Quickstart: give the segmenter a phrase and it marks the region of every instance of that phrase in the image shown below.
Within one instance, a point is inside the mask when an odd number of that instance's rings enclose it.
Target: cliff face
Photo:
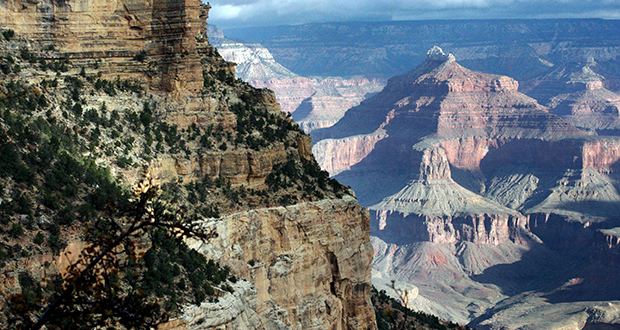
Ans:
[[[619,23],[613,20],[585,19],[522,19],[516,20],[405,21],[373,23],[329,23],[304,26],[281,26],[268,29],[240,28],[226,31],[229,37],[252,41],[261,41],[274,55],[277,61],[300,74],[310,76],[373,74],[390,77],[407,71],[424,61],[427,50],[434,45],[439,45],[456,56],[466,66],[474,70],[511,76],[521,81],[532,78],[553,68],[575,60],[585,61],[589,58],[604,62],[617,59],[619,54],[617,30]],[[317,36],[323,36],[319,46],[316,42]],[[338,52],[338,58],[333,58],[334,51]]]
[[[619,292],[595,279],[599,271],[611,275],[617,255],[613,244],[618,212],[617,138],[600,136],[578,129],[519,91],[517,82],[511,78],[471,71],[456,63],[454,56],[435,47],[429,51],[425,62],[405,75],[391,78],[382,92],[348,111],[340,121],[330,128],[312,132],[316,156],[339,180],[355,189],[360,202],[370,207],[372,238],[376,253],[373,268],[373,282],[389,291],[389,281],[394,279],[398,289],[416,293],[408,303],[412,307],[477,326],[493,328],[510,323],[510,317],[519,322],[518,309],[529,304],[540,306],[537,300],[524,292],[531,291],[538,295],[548,294],[554,302],[541,308],[563,314],[553,321],[552,329],[569,323],[572,307],[561,303],[579,301],[586,305],[595,299],[616,300]],[[504,299],[512,299],[511,307],[501,311],[492,309]],[[530,317],[524,324],[536,327],[542,320]],[[583,76],[584,88],[600,88],[600,84],[589,84]],[[557,289],[576,282],[572,289]],[[578,271],[572,271],[569,265],[577,265]],[[553,266],[542,266],[540,259]]]
[[[47,94],[47,99],[28,113],[61,127],[67,126],[80,151],[68,156],[107,168],[121,184],[134,184],[146,169],[183,208],[196,215],[215,216],[204,225],[216,230],[220,237],[204,245],[188,242],[232,271],[240,280],[233,286],[237,291],[223,297],[219,303],[207,302],[191,307],[163,327],[171,329],[193,328],[308,329],[375,329],[376,325],[369,297],[372,252],[369,240],[368,214],[345,189],[319,170],[311,153],[311,140],[281,110],[272,91],[256,89],[234,78],[234,64],[224,61],[206,39],[206,20],[209,7],[197,0],[179,1],[8,1],[0,1],[0,29],[15,31],[14,39],[2,41],[2,62],[8,54],[16,58],[21,70],[0,73],[7,79],[37,86],[36,95]],[[78,254],[81,245],[80,226],[60,223],[59,210],[43,207],[41,226],[36,226],[18,243],[42,254],[27,258],[22,255],[11,256],[3,279],[5,292],[20,292],[19,274],[26,272],[37,280],[62,271],[68,263],[44,248],[35,248],[34,237],[51,226],[49,219],[62,230],[58,236],[68,242],[67,250]],[[48,63],[65,65],[53,76],[48,69]],[[1,174],[0,184],[13,184]],[[37,190],[24,192],[37,200]],[[76,211],[68,206],[69,213],[75,217]],[[29,55],[20,54],[28,46]]]
[[[275,61],[268,49],[259,44],[235,41],[225,38],[223,32],[216,27],[211,27],[209,31],[210,39],[225,60],[237,63],[236,76],[257,88],[267,88],[274,91],[283,111],[293,114],[293,119],[308,133],[316,129],[332,126],[341,118],[346,110],[359,104],[371,94],[379,92],[385,85],[384,79],[368,78],[364,76],[342,77],[302,77],[292,72]]]
[[[256,287],[258,300],[256,309],[262,320],[262,328],[271,329],[279,328],[294,329],[363,329],[370,326],[374,319],[371,314],[359,312],[366,310],[369,303],[370,284],[366,281],[370,275],[370,264],[372,260],[372,247],[369,242],[368,219],[367,211],[359,206],[354,198],[348,197],[341,201],[328,200],[279,208],[259,209],[230,215],[220,220],[205,221],[204,226],[216,228],[219,234],[218,238],[206,244],[199,242],[189,244],[212,259],[226,263]]]
[[[424,150],[420,164],[419,178],[410,182],[399,192],[386,198],[372,207],[372,220],[371,225],[374,233],[386,241],[404,244],[411,241],[421,241],[439,244],[453,244],[461,242],[495,245],[511,241],[518,244],[524,244],[525,240],[521,236],[521,231],[526,231],[527,222],[524,216],[493,201],[484,198],[458,185],[451,177],[450,164],[442,148],[430,148]]]
[[[267,29],[232,29],[226,32],[233,37],[250,41],[260,40],[271,52],[276,60],[297,73],[308,76],[342,76],[365,75],[388,77],[401,74],[425,61],[426,50],[434,45],[439,45],[456,56],[461,64],[476,71],[510,76],[519,80],[520,91],[534,98],[553,112],[575,126],[597,131],[600,135],[618,135],[618,93],[620,72],[617,59],[620,53],[620,41],[615,33],[619,23],[613,20],[579,19],[554,20],[536,19],[532,20],[492,20],[435,22],[431,21],[387,22],[372,24],[357,23],[321,24],[305,27],[271,27]],[[316,44],[315,36],[322,36],[320,46]]]
[[[151,1],[138,1],[128,0],[108,2],[99,2],[90,0],[72,1],[35,1],[7,0],[0,3],[3,9],[2,23],[4,27],[15,31],[18,35],[26,37],[47,47],[53,47],[59,51],[56,56],[74,59],[79,63],[94,65],[95,61],[103,64],[100,71],[104,77],[134,78],[148,81],[153,88],[169,92],[183,90],[193,93],[199,92],[203,86],[202,66],[200,62],[201,54],[207,51],[206,20],[209,8],[198,0],[178,1],[157,0]]]
[[[614,75],[590,58],[588,62],[578,61],[561,66],[548,73],[529,82],[525,87],[526,92],[552,108],[553,112],[561,116],[569,122],[577,126],[595,130],[601,134],[612,135],[620,128],[619,109],[620,96],[611,90],[615,88]]]
[[[610,137],[609,138],[586,142],[583,147],[583,168],[592,168],[605,173],[615,172],[618,165],[618,160],[620,160],[620,147],[616,138]]]
[[[411,167],[411,161],[416,170],[418,158],[411,149],[422,150],[428,146],[439,145],[444,149],[451,165],[470,171],[477,171],[485,167],[493,168],[493,160],[506,161],[494,156],[510,154],[510,149],[526,144],[528,150],[546,150],[546,145],[563,138],[588,136],[587,132],[581,131],[552,114],[534,100],[517,91],[517,82],[507,77],[484,74],[471,71],[458,64],[452,55],[446,55],[439,48],[429,51],[427,61],[407,74],[390,79],[385,89],[374,97],[349,110],[341,120],[331,128],[312,132],[315,152],[323,165],[333,174],[338,173],[348,183],[356,165],[361,173],[381,172],[385,170],[384,158],[392,157],[394,168],[385,172],[406,176],[412,174],[403,170]],[[357,192],[364,203],[372,204],[387,196],[378,196],[373,192],[374,199],[365,201],[367,188],[357,187]],[[346,154],[331,152],[335,150],[351,150]],[[348,172],[342,171],[349,168],[354,169]],[[539,154],[545,157],[546,151]]]
[[[345,112],[350,108],[358,105],[369,96],[382,90],[385,84],[385,80],[367,78],[363,76],[356,76],[348,78],[338,77],[314,78],[310,79],[316,91],[299,105],[293,114],[293,119],[308,133],[321,128],[330,127],[343,117]]]

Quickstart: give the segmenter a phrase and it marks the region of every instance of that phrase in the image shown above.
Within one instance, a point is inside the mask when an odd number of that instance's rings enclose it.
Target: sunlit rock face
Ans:
[[[112,78],[132,78],[149,81],[154,88],[169,91],[187,91],[191,93],[199,92],[203,86],[202,67],[200,60],[201,54],[207,51],[206,21],[209,7],[198,0],[186,0],[182,1],[162,0],[142,1],[138,0],[106,1],[81,0],[73,1],[23,1],[7,0],[0,4],[3,8],[3,15],[0,19],[5,27],[13,30],[19,35],[29,37],[35,42],[57,49],[61,55],[84,65],[98,63],[103,77]]]
[[[307,133],[317,129],[331,126],[339,120],[349,108],[357,105],[371,95],[380,91],[385,85],[385,79],[375,78],[370,78],[360,75],[349,77],[306,77],[300,76],[286,68],[275,60],[269,50],[260,44],[227,39],[222,31],[216,27],[209,27],[210,40],[216,47],[219,53],[228,61],[236,63],[236,76],[257,88],[267,88],[274,91],[283,111],[291,113],[294,119],[302,128]]]
[[[255,88],[234,79],[234,64],[225,61],[207,41],[206,22],[209,7],[198,0],[129,0],[107,1],[102,0],[34,1],[0,0],[0,27],[14,30],[17,38],[32,43],[31,51],[49,59],[68,58],[72,67],[62,78],[77,74],[82,67],[90,77],[136,81],[146,96],[128,93],[112,96],[96,91],[82,96],[86,107],[118,112],[141,111],[147,98],[153,108],[153,116],[180,131],[189,131],[191,127],[209,128],[229,137],[240,132],[238,118],[231,108],[235,105],[250,103],[263,110],[262,115],[273,121],[280,118],[282,138],[255,150],[242,142],[236,143],[223,139],[224,148],[207,147],[188,140],[185,150],[154,153],[145,161],[138,152],[143,136],[132,136],[135,145],[124,152],[139,161],[140,166],[119,170],[112,157],[103,156],[96,162],[118,171],[123,184],[134,184],[145,171],[139,167],[148,167],[148,173],[158,182],[195,182],[199,180],[223,180],[236,188],[265,189],[265,179],[278,164],[291,160],[299,171],[301,160],[312,161],[311,139],[283,114],[273,92]],[[257,206],[243,196],[218,218],[202,221],[205,227],[216,230],[218,237],[206,243],[188,240],[188,244],[224,265],[231,267],[231,273],[241,279],[234,286],[234,293],[224,295],[218,303],[203,302],[200,306],[186,306],[185,313],[163,325],[161,329],[376,329],[375,317],[370,300],[370,267],[372,260],[368,212],[350,194],[325,196],[277,207]],[[16,275],[25,268],[38,278],[62,272],[69,262],[52,255],[34,255],[1,278],[13,293],[20,288]],[[20,72],[19,76],[37,85],[46,74],[32,64]],[[61,256],[76,255],[83,246],[77,233]],[[42,264],[50,264],[48,275],[40,270]],[[114,144],[115,140],[105,137],[104,143]],[[2,46],[12,47],[12,43],[3,41]],[[255,137],[260,134],[266,132],[255,130]]]
[[[250,329],[359,329],[374,328],[374,315],[369,307],[370,275],[370,265],[372,261],[372,247],[369,242],[368,211],[360,206],[354,198],[349,196],[341,200],[324,200],[319,202],[298,204],[294,206],[255,210],[230,215],[220,220],[206,221],[204,225],[217,231],[220,236],[206,244],[198,241],[189,244],[207,256],[229,265],[243,278],[252,283],[256,291],[255,309],[264,321],[261,327]]]
[[[321,163],[331,174],[338,174],[346,183],[353,183],[344,178],[354,175],[351,167],[365,168],[364,173],[375,171],[389,173],[390,177],[401,176],[406,180],[415,176],[418,168],[415,149],[422,150],[427,146],[433,145],[442,147],[451,165],[463,169],[476,171],[494,157],[482,160],[506,146],[511,148],[522,144],[511,141],[538,141],[525,143],[539,149],[545,144],[565,138],[587,136],[588,134],[565,122],[532,99],[517,91],[518,83],[511,78],[474,72],[459,65],[452,56],[444,54],[440,49],[431,49],[427,60],[417,68],[404,75],[392,78],[382,92],[348,111],[340,121],[330,128],[313,131],[314,151]],[[376,196],[372,201],[364,201],[370,205],[381,200],[385,195],[380,198],[366,186],[355,188],[363,201],[366,191]],[[382,180],[371,179],[378,183]],[[391,189],[399,190],[402,186]]]
[[[607,308],[591,302],[598,299],[612,302],[620,297],[619,291],[596,280],[598,270],[613,278],[613,260],[617,260],[616,236],[620,197],[618,193],[618,137],[603,137],[577,128],[518,90],[520,84],[508,77],[474,72],[459,65],[454,57],[435,47],[429,51],[425,62],[405,75],[391,78],[383,91],[353,108],[333,127],[312,132],[317,159],[340,181],[352,187],[363,205],[369,205],[375,257],[373,273],[375,283],[389,290],[389,280],[417,293],[407,303],[412,307],[453,320],[491,329],[507,327],[512,323],[539,329],[543,319],[518,314],[522,307],[558,313],[548,324],[550,329],[587,324],[588,313],[574,313],[583,306],[599,311]],[[585,83],[580,88],[600,89],[600,83]],[[546,294],[555,298],[546,305],[540,298]],[[620,315],[612,312],[606,322],[615,322]]]

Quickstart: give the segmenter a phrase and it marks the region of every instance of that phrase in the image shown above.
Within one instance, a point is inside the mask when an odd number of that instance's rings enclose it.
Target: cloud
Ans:
[[[211,12],[212,18],[216,20],[233,20],[238,18],[243,9],[242,6],[226,5],[223,5],[216,7],[217,9]]]
[[[360,0],[356,1],[348,0],[212,0],[209,23],[224,27],[300,24],[318,22],[367,21],[415,19],[467,19],[490,18],[548,18],[585,17],[616,18],[620,16],[620,0]]]

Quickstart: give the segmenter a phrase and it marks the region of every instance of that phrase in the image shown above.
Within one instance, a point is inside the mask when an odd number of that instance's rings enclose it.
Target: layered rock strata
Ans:
[[[293,118],[302,128],[306,133],[317,129],[331,126],[339,120],[349,108],[357,105],[370,95],[379,92],[385,85],[384,79],[368,78],[363,76],[343,77],[302,77],[292,72],[275,61],[268,49],[259,44],[226,39],[221,30],[216,27],[210,27],[209,32],[211,42],[215,45],[223,58],[237,64],[236,76],[257,88],[267,88],[274,91],[283,111],[293,114]]]
[[[410,305],[455,320],[493,328],[498,324],[509,324],[509,318],[493,319],[494,305],[528,291],[549,295],[553,301],[539,308],[563,314],[552,321],[554,325],[570,324],[570,308],[561,303],[580,300],[584,306],[598,307],[587,302],[598,299],[612,301],[620,297],[618,290],[597,280],[597,271],[616,278],[608,260],[617,260],[613,247],[600,248],[614,241],[618,210],[617,148],[620,144],[616,137],[603,137],[578,129],[519,91],[517,81],[507,77],[473,72],[457,64],[454,57],[435,47],[429,51],[425,62],[407,74],[390,79],[385,89],[374,97],[349,110],[339,122],[330,128],[312,132],[316,156],[339,180],[355,189],[361,202],[370,208],[375,259],[373,271],[378,284],[392,279],[418,289]],[[511,304],[508,314],[520,320],[516,313],[530,298]],[[537,327],[538,318],[526,318],[529,326]],[[566,281],[576,284],[568,289],[563,286]],[[598,84],[583,85],[598,88]],[[343,150],[345,157],[336,153]]]
[[[349,76],[363,74],[382,75],[386,77],[402,74],[425,60],[426,51],[435,44],[452,53],[466,66],[477,71],[507,75],[522,81],[527,80],[574,61],[586,61],[589,57],[601,63],[606,62],[617,68],[616,60],[620,54],[620,43],[617,33],[620,23],[615,20],[593,19],[527,19],[499,20],[489,19],[485,20],[417,20],[367,23],[363,22],[354,23],[350,22],[271,27],[267,29],[246,28],[228,29],[227,34],[231,37],[263,43],[280,63],[302,75],[309,76]]]
[[[580,62],[568,64],[555,69],[551,72],[530,82],[526,88],[526,92],[549,106],[557,114],[576,126],[598,131],[599,133],[616,132],[620,127],[620,95],[608,89],[607,79],[595,71],[605,71],[592,59],[586,63]]]
[[[255,286],[257,300],[255,309],[260,316],[264,329],[363,329],[372,325],[374,318],[369,307],[369,296],[370,286],[367,280],[370,275],[370,263],[372,259],[372,247],[369,242],[368,211],[359,206],[354,198],[348,197],[339,201],[326,200],[318,202],[277,208],[252,210],[205,222],[204,226],[215,229],[220,236],[206,244],[199,242],[189,242],[193,247],[207,256],[229,265],[242,277]]]
[[[293,114],[293,119],[308,133],[321,128],[330,127],[343,117],[345,112],[352,107],[356,106],[371,95],[381,91],[385,85],[384,79],[373,79],[362,76],[355,76],[348,78],[337,77],[315,78],[310,79],[316,91],[299,105]]]
[[[206,30],[206,20],[210,7],[197,0],[178,1],[166,0],[157,0],[150,2],[127,0],[112,2],[99,2],[91,0],[63,1],[36,1],[6,0],[1,3],[3,15],[0,21],[5,28],[12,29],[19,35],[58,51],[50,60],[57,58],[68,58],[84,65],[94,66],[96,62],[103,77],[112,79],[117,77],[138,79],[149,82],[153,88],[166,91],[188,91],[195,94],[202,89],[203,83],[201,55],[209,51]]]
[[[437,148],[424,149],[421,162],[419,178],[410,182],[400,191],[372,207],[372,229],[386,241],[404,243],[412,241],[424,241],[440,244],[446,243],[471,242],[477,244],[497,245],[510,241],[520,244],[525,244],[521,232],[526,230],[527,220],[523,215],[476,194],[460,186],[451,179],[450,165],[443,149]]]
[[[426,62],[407,74],[390,79],[385,89],[374,97],[349,110],[339,122],[331,128],[312,132],[315,143],[315,152],[332,175],[357,164],[361,168],[367,166],[372,167],[373,149],[378,160],[390,156],[395,156],[394,162],[407,168],[414,157],[410,148],[418,143],[422,149],[426,145],[441,145],[446,151],[451,163],[461,168],[476,169],[489,152],[502,146],[511,145],[510,141],[521,140],[550,141],[589,135],[550,113],[533,99],[518,92],[518,83],[510,78],[473,72],[455,63],[454,56],[444,54],[440,49],[435,48],[430,51]],[[353,162],[335,153],[325,153],[335,149],[366,150],[361,157],[349,157]],[[371,149],[361,146],[343,147],[339,145],[364,143],[368,140],[378,140],[372,136],[390,137],[374,144],[386,147]],[[421,139],[427,135],[433,139]],[[341,164],[338,159],[346,159]]]
[[[16,41],[3,43],[8,47],[30,43],[32,52],[46,60],[66,59],[67,71],[58,74],[59,85],[66,84],[81,71],[88,82],[83,82],[91,93],[76,96],[76,101],[94,116],[107,119],[114,112],[125,119],[134,114],[135,128],[118,127],[117,134],[127,133],[133,136],[121,136],[126,146],[121,148],[106,128],[100,127],[101,143],[90,147],[95,151],[94,162],[107,167],[128,185],[138,180],[141,169],[117,165],[121,155],[126,163],[147,166],[156,180],[167,183],[223,182],[231,192],[245,191],[241,198],[222,209],[223,218],[208,224],[218,231],[219,237],[206,246],[195,246],[208,256],[231,268],[231,273],[248,281],[234,286],[238,291],[222,298],[219,305],[205,303],[196,308],[187,308],[186,313],[165,326],[174,329],[204,327],[218,329],[376,329],[369,293],[372,251],[369,241],[368,214],[353,197],[318,193],[310,198],[287,195],[289,202],[251,200],[248,191],[256,189],[267,194],[268,188],[265,179],[278,165],[290,161],[295,175],[309,164],[315,172],[309,137],[281,112],[273,92],[254,88],[234,78],[234,64],[224,61],[206,39],[206,20],[209,7],[197,0],[144,2],[132,0],[109,2],[97,0],[57,1],[28,1],[0,0],[0,27],[14,30]],[[94,87],[97,79],[139,84],[139,91],[106,93]],[[29,79],[35,84],[49,77],[37,64],[24,62],[23,69],[11,77]],[[19,261],[11,264],[21,271],[35,269],[44,262],[54,260],[54,256],[43,256],[36,263]],[[162,145],[156,146],[146,127],[155,121]],[[9,283],[7,291],[18,290],[17,275],[10,274],[2,279]],[[57,105],[49,114],[70,122]],[[51,266],[46,270],[57,274],[67,265],[59,262],[57,269]],[[221,202],[221,196],[207,191],[214,204]],[[298,189],[294,187],[281,187],[274,195]],[[48,100],[60,103],[63,95],[52,95]],[[40,271],[32,274],[38,279],[48,276]],[[141,123],[140,115],[147,113],[152,116]],[[243,115],[259,122],[243,122]],[[68,246],[75,252],[80,242]],[[265,208],[265,204],[289,206]],[[83,113],[70,117],[77,121]],[[150,145],[160,151],[151,152]]]

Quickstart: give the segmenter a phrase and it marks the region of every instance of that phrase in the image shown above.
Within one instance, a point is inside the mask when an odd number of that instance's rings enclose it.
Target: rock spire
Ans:
[[[427,61],[442,62],[449,62],[447,63],[453,62],[456,60],[454,55],[450,53],[448,54],[444,53],[444,52],[440,47],[435,45],[427,52],[427,56],[426,59]]]

